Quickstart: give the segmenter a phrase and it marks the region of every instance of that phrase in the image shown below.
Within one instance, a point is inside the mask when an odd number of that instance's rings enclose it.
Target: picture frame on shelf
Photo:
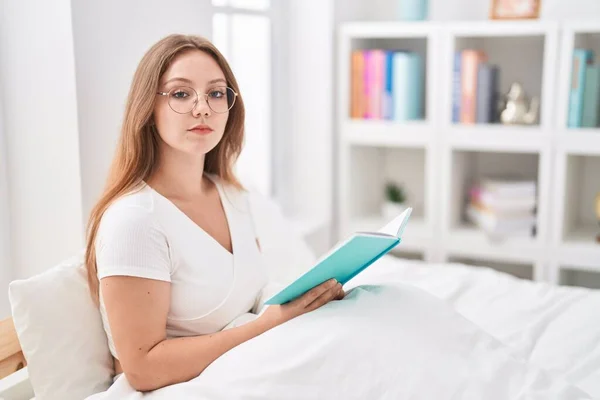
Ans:
[[[490,19],[497,20],[526,19],[535,19],[539,18],[540,6],[541,0],[491,0]]]

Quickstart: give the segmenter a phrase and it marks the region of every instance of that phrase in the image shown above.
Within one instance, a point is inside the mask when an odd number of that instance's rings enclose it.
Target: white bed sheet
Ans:
[[[460,313],[509,346],[520,356],[548,371],[556,373],[584,390],[595,398],[600,398],[600,290],[552,285],[546,283],[523,280],[488,268],[474,267],[456,263],[434,264],[386,256],[354,279],[349,287],[365,283],[408,283],[424,290],[446,301]]]
[[[349,298],[293,320],[232,350],[216,361],[198,378],[142,396],[131,389],[122,376],[107,393],[96,395],[93,399],[242,398],[283,399],[332,398],[449,399],[582,399],[600,395],[598,384],[600,328],[593,318],[600,304],[599,294],[589,290],[552,287],[548,285],[523,281],[490,270],[454,265],[428,265],[385,257],[348,284]],[[372,284],[385,284],[392,288],[380,290]]]

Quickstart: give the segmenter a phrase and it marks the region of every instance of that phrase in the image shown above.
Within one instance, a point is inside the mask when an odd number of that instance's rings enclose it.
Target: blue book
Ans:
[[[452,123],[460,123],[461,111],[462,93],[461,70],[462,57],[462,53],[458,51],[454,55],[453,73],[452,86],[453,84],[452,93]]]
[[[309,270],[281,291],[264,303],[269,305],[278,304],[284,304],[295,299],[321,283],[333,278],[343,285],[391,250],[401,242],[401,237],[407,224],[413,208],[409,208],[400,215],[376,232],[357,232],[334,247],[331,251],[326,254]]]
[[[384,74],[384,85],[383,96],[384,96],[382,104],[383,104],[383,112],[382,117],[387,120],[391,120],[393,117],[393,99],[392,95],[393,63],[393,59],[394,51],[385,51],[384,66],[385,69]]]
[[[583,98],[582,127],[594,128],[600,126],[600,65],[591,65],[586,68],[584,95]]]
[[[416,120],[423,119],[423,103],[424,77],[423,64],[419,54],[408,52],[396,52],[393,57],[392,85],[393,107],[393,119],[397,121]]]
[[[577,128],[582,126],[583,110],[583,101],[585,82],[585,73],[587,65],[591,63],[593,58],[593,54],[591,50],[585,49],[574,49],[573,54],[573,60],[571,76],[571,85],[569,93],[569,105],[567,123],[568,128]]]

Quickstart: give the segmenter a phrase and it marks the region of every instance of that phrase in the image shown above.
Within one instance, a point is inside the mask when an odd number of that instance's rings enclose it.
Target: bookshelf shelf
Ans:
[[[496,241],[490,238],[483,232],[474,226],[464,225],[451,230],[447,236],[445,251],[448,257],[472,257],[484,260],[504,262],[529,263],[535,263],[539,258],[542,247],[539,241],[534,237],[529,237],[525,236],[508,238],[501,241]]]
[[[570,154],[593,155],[600,155],[600,128],[580,128],[576,129],[571,129],[565,130],[558,134],[557,141],[558,147]]]
[[[559,261],[564,264],[569,264],[585,270],[600,272],[600,244],[595,241],[596,234],[600,233],[600,227],[597,223],[596,225],[588,224],[576,228],[566,234],[560,247]]]
[[[433,130],[430,123],[422,121],[412,121],[399,123],[392,121],[381,121],[349,120],[344,126],[345,137],[348,142],[354,145],[375,146],[404,147],[426,147],[433,136]]]
[[[600,190],[600,128],[570,129],[566,125],[573,47],[587,46],[595,50],[600,58],[600,25],[595,21],[548,22],[537,21],[394,22],[355,22],[342,24],[338,32],[338,91],[337,95],[338,161],[336,173],[337,191],[335,207],[338,237],[352,230],[377,228],[386,222],[378,213],[384,181],[390,178],[409,181],[417,198],[409,199],[419,204],[402,245],[405,251],[423,253],[425,261],[474,260],[472,264],[487,265],[525,278],[568,284],[577,284],[587,280],[587,274],[598,274],[600,284],[600,244],[595,243],[595,234],[600,228],[594,218],[591,197]],[[425,120],[405,122],[349,119],[351,93],[351,53],[354,49],[406,49],[421,54],[425,63]],[[498,89],[502,96],[515,81],[522,84],[528,97],[536,96],[540,99],[539,117],[534,125],[506,125],[498,123],[452,123],[455,51],[478,48],[487,54],[489,63],[499,66]],[[469,186],[478,179],[489,174],[515,174],[536,183],[536,234],[520,234],[501,241],[492,239],[483,231],[471,224],[465,215]]]
[[[473,150],[490,150],[500,152],[539,152],[549,145],[550,139],[549,135],[542,130],[539,126],[510,126],[495,124],[479,124],[469,125],[453,124],[448,130],[448,136],[447,140],[454,149]]]

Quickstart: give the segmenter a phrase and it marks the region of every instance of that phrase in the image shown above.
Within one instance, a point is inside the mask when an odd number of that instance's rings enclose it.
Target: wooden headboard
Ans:
[[[21,369],[27,365],[23,354],[21,348],[15,328],[12,318],[10,318],[0,321],[0,379],[1,379]]]

